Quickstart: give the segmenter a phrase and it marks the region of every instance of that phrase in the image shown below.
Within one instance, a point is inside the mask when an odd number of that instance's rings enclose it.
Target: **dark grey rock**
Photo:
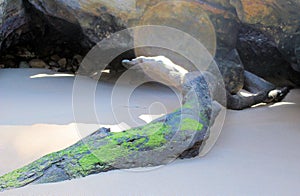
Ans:
[[[34,59],[30,61],[29,64],[32,68],[44,68],[48,65],[42,60],[40,59]]]
[[[23,61],[21,63],[20,61],[19,68],[30,68],[30,66],[27,62]]]

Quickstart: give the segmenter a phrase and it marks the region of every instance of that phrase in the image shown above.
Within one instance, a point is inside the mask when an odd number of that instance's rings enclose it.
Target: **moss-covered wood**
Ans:
[[[46,183],[67,180],[116,169],[122,169],[136,167],[154,166],[168,163],[176,158],[195,143],[193,139],[197,136],[201,141],[204,140],[207,132],[207,124],[198,119],[193,119],[189,113],[192,113],[191,109],[183,108],[181,110],[173,113],[166,116],[167,120],[164,122],[159,121],[148,124],[146,126],[132,129],[123,132],[113,133],[108,130],[103,128],[68,148],[45,156],[34,162],[26,166],[0,177],[0,190],[21,187],[33,183]],[[183,112],[187,114],[182,116]]]
[[[102,128],[73,145],[65,149],[45,156],[28,165],[0,177],[0,191],[24,186],[30,184],[55,182],[88,176],[89,175],[116,169],[122,169],[163,165],[168,163],[177,158],[188,158],[193,157],[199,154],[199,150],[204,143],[208,136],[211,119],[212,109],[212,101],[210,97],[208,86],[203,77],[199,76],[186,82],[184,86],[186,92],[183,106],[174,112],[152,122],[144,126],[130,129],[122,132],[112,132],[108,129]]]

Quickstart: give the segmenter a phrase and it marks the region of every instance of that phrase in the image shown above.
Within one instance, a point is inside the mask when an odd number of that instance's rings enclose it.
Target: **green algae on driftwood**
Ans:
[[[121,169],[146,166],[155,166],[168,163],[177,157],[190,146],[189,136],[200,134],[205,137],[207,125],[200,123],[196,120],[187,117],[182,119],[183,124],[175,126],[172,124],[175,122],[180,122],[180,112],[176,112],[168,116],[168,122],[153,122],[143,127],[131,129],[124,132],[112,133],[103,128],[72,146],[61,151],[47,155],[36,161],[22,168],[0,177],[0,186],[1,190],[20,187],[24,186],[31,183],[44,183],[61,181],[76,178],[120,168]],[[168,140],[173,138],[173,142]]]

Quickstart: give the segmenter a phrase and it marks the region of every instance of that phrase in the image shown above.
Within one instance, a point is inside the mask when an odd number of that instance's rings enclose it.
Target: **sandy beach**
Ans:
[[[299,163],[300,159],[300,89],[294,89],[281,103],[253,108],[241,111],[232,111],[228,110],[222,132],[214,148],[204,157],[187,160],[178,160],[166,166],[155,168],[113,171],[90,176],[80,179],[50,184],[34,185],[1,193],[1,195],[299,195],[300,169]],[[108,104],[113,87],[112,83],[104,83],[98,86],[95,92],[95,104],[95,116],[83,115],[76,122],[73,114],[72,95],[74,76],[41,69],[7,69],[0,72],[0,175],[4,174],[27,164],[46,154],[62,149],[74,143],[102,126],[109,127],[115,131],[125,128],[144,124],[175,109],[179,106],[180,100],[172,90],[162,86],[152,85],[146,85],[136,89],[128,105],[121,104],[118,108],[131,111],[132,122],[125,124],[126,118],[121,117],[116,119]]]

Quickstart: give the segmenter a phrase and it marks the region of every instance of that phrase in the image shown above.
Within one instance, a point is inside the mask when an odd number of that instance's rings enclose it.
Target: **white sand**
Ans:
[[[190,160],[176,161],[172,164],[147,171],[114,171],[91,176],[84,178],[60,183],[30,186],[19,189],[4,192],[3,195],[157,195],[288,195],[299,195],[300,169],[299,163],[300,159],[300,90],[293,90],[283,102],[278,104],[241,111],[228,111],[222,133],[216,145],[207,156]],[[77,141],[82,136],[98,128],[97,122],[87,117],[76,124],[73,119],[72,108],[72,91],[73,77],[69,76],[59,77],[48,71],[42,70],[0,70],[0,175],[22,166],[47,153],[61,149]],[[149,116],[147,111],[152,102],[164,102],[167,111],[172,111],[178,104],[176,97],[169,89],[155,87],[156,94],[152,86],[145,86],[138,90],[128,106],[134,109],[133,116],[137,124],[141,123],[164,113],[158,106],[151,109],[157,115]],[[96,106],[100,124],[108,125],[117,131],[120,122],[115,122],[107,104]],[[105,102],[105,98],[101,97],[104,91],[110,93],[111,85],[105,83],[106,91],[101,89],[96,94],[96,102]],[[85,127],[86,132],[77,132],[78,126]],[[29,78],[34,76],[39,78]]]

